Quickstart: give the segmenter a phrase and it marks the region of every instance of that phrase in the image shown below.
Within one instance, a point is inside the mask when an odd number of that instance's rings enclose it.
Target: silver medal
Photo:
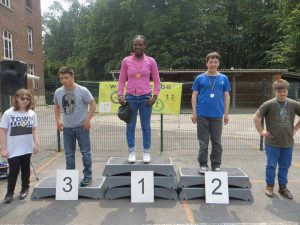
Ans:
[[[212,92],[210,95],[210,98],[214,98],[214,94]]]

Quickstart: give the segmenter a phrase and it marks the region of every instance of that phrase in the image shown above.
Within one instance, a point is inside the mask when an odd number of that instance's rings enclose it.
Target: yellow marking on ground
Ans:
[[[188,201],[184,200],[183,202],[182,200],[182,205],[184,209],[184,211],[187,217],[189,224],[196,224],[193,213],[192,212],[192,211],[189,206]]]
[[[40,167],[36,170],[36,174],[37,173],[41,171],[47,167],[48,166],[59,157],[63,154],[61,153],[57,153],[55,156],[50,159]],[[30,178],[31,177],[35,174],[31,174]]]
[[[292,163],[293,165],[299,168],[300,168],[300,164],[293,162]]]

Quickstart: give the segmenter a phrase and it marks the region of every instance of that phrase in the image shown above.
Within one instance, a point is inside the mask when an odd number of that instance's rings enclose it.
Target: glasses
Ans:
[[[29,101],[30,101],[30,98],[22,97],[18,98],[23,101],[26,101],[24,100]]]

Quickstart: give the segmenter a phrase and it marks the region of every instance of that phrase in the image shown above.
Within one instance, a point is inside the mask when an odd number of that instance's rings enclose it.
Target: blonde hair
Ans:
[[[21,89],[17,90],[13,99],[13,103],[14,111],[18,111],[20,109],[19,104],[17,100],[17,98],[24,96],[24,95],[28,97],[29,99],[30,97],[30,105],[29,103],[26,107],[26,111],[31,110],[29,109],[34,109],[35,105],[35,103],[34,98],[32,94],[29,90],[25,89]]]

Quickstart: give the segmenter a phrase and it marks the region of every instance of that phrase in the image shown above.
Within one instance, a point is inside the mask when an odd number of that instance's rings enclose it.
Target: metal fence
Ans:
[[[230,115],[230,121],[228,125],[224,126],[222,140],[224,149],[229,148],[240,152],[244,145],[251,149],[259,149],[260,145],[260,140],[253,123],[253,115],[262,101],[271,97],[269,96],[271,85],[264,81],[262,82],[238,82],[231,84],[235,89],[235,96],[231,96],[231,100]],[[163,151],[164,155],[173,156],[178,155],[182,156],[197,153],[199,146],[196,134],[196,125],[191,122],[191,102],[190,104],[192,83],[183,83],[181,107],[181,113],[178,115],[161,115],[153,114],[151,119],[152,135],[152,143],[151,148],[154,153],[158,155]],[[96,112],[92,120],[91,139],[94,155],[103,156],[107,156],[120,155],[120,153],[126,154],[125,123],[119,120],[116,114],[100,114]],[[53,97],[55,89],[60,86],[59,81],[46,80],[45,84],[46,100],[47,106],[40,106],[36,108],[39,121],[39,130],[42,146],[46,149],[57,149],[57,136],[54,117]],[[98,101],[99,86],[99,82],[77,81],[77,83],[86,87],[90,90],[96,101]],[[136,149],[142,150],[142,134],[139,120],[138,119],[136,131]],[[295,142],[300,143],[298,135]]]
[[[224,127],[222,136],[223,148],[232,150],[238,152],[243,151],[245,148],[258,150],[260,146],[260,140],[253,123],[253,115],[263,100],[272,97],[269,96],[271,85],[265,82],[242,82],[240,83],[231,84],[235,89],[236,96],[231,96],[231,102],[229,120],[229,124]],[[196,132],[196,125],[191,122],[191,102],[190,104],[192,83],[183,83],[182,99],[181,104],[181,113],[178,115],[163,115],[153,114],[151,119],[152,135],[152,141],[151,150],[154,155],[159,155],[162,153],[167,156],[196,156],[199,148]],[[127,150],[125,135],[125,123],[117,118],[117,114],[104,115],[96,112],[92,120],[91,137],[92,148],[94,156],[118,156],[127,154]],[[59,81],[53,80],[45,80],[45,99],[46,105],[36,107],[35,111],[37,112],[39,124],[38,128],[42,149],[58,149],[58,141],[54,113],[53,96],[56,88],[60,87]],[[80,84],[88,88],[91,92],[97,103],[98,99],[99,87],[99,82],[76,81]],[[138,119],[136,130],[136,147],[139,153],[142,148],[142,134],[139,120]],[[299,133],[295,138],[296,144],[300,143]],[[61,139],[61,146],[63,149],[63,144]]]

